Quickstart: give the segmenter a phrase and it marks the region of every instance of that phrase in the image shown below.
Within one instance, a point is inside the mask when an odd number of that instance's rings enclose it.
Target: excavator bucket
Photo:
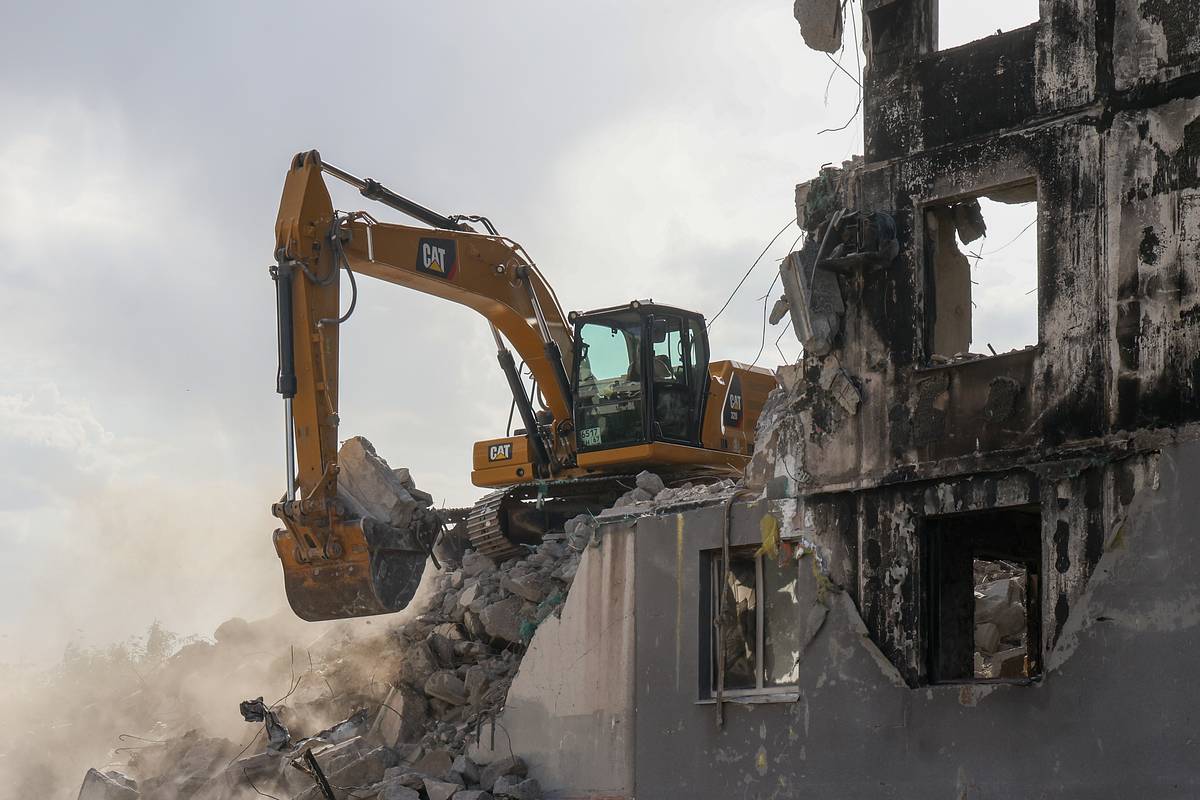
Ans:
[[[317,621],[389,613],[401,610],[410,602],[418,587],[428,554],[416,531],[395,528],[371,518],[334,522],[329,535],[318,537],[317,532],[293,523],[275,532],[273,542],[283,567],[286,594],[293,610],[302,620]],[[323,549],[314,553],[316,542],[326,541]]]

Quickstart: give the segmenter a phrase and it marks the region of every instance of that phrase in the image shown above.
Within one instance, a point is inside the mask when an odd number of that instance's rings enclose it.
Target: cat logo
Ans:
[[[449,280],[454,276],[457,266],[456,242],[450,239],[422,238],[419,241],[416,266],[417,271]]]
[[[734,373],[730,383],[723,411],[723,425],[727,428],[741,428],[743,415],[743,398],[740,377]]]
[[[490,445],[488,452],[488,461],[491,462],[512,460],[512,442]]]

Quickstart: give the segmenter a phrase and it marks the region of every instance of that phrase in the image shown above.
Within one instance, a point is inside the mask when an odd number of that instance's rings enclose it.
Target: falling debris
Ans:
[[[841,48],[843,35],[842,0],[794,0],[794,15],[801,28],[801,33],[806,45],[814,50],[829,53],[835,53]]]

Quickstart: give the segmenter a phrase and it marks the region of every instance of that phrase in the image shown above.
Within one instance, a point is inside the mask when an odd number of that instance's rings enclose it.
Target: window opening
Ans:
[[[1040,633],[1041,518],[1036,508],[973,513],[926,520],[925,540],[929,612],[929,680],[933,683],[1028,679],[1041,672]]]
[[[642,318],[635,314],[581,324],[579,331],[576,385],[577,389],[576,420],[580,448],[597,448],[644,441],[641,359]]]
[[[724,666],[724,694],[732,695],[793,688],[799,676],[800,635],[799,604],[797,594],[798,568],[795,561],[785,558],[781,566],[776,560],[756,555],[756,548],[731,549],[729,571],[725,572],[720,550],[708,554],[709,582],[704,604],[709,631],[708,643],[709,654],[706,687],[709,697],[716,694],[720,667]]]
[[[927,264],[930,276],[927,306],[931,318],[928,339],[931,364],[996,355],[1036,345],[1039,341],[1037,232],[1038,208],[1035,182],[1028,182],[926,207]]]
[[[1039,0],[1008,0],[1002,3],[968,3],[961,0],[950,0],[943,2],[934,1],[936,10],[938,33],[938,50],[944,50],[956,47],[1004,32],[1012,31],[1038,21],[1040,17]]]

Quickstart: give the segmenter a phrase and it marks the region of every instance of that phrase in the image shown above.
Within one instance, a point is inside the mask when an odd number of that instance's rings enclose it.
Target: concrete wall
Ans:
[[[728,704],[724,728],[717,729],[714,705],[698,701],[700,551],[720,546],[722,510],[709,508],[677,517],[646,518],[639,522],[636,543],[637,664],[636,685],[636,792],[640,798],[771,798],[828,796],[842,798],[1193,797],[1200,793],[1194,707],[1196,664],[1200,662],[1200,544],[1194,520],[1200,519],[1200,443],[1167,447],[1154,460],[1151,477],[1119,516],[1101,543],[1097,566],[1047,660],[1047,675],[1036,685],[993,684],[910,688],[872,643],[848,591],[828,595],[829,616],[802,657],[798,700],[771,704]],[[734,543],[754,543],[764,506],[738,507],[733,526]],[[818,601],[810,567],[801,561],[802,613]]]
[[[633,795],[634,534],[631,524],[606,525],[600,547],[587,547],[559,618],[551,616],[539,626],[522,661],[494,735],[487,729],[472,756],[484,761],[509,755],[510,750],[528,760],[531,776],[537,778],[550,798],[624,797]]]

